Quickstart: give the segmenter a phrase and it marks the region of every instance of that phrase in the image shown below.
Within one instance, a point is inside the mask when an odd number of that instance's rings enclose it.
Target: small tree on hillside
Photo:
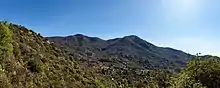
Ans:
[[[0,22],[0,61],[1,69],[2,71],[4,67],[4,63],[3,63],[8,56],[9,54],[13,52],[13,47],[11,43],[12,43],[12,34],[9,28],[8,29],[9,25],[7,22]]]

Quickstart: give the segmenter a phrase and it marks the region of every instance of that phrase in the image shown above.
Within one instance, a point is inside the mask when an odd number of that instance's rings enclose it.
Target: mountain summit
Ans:
[[[190,54],[185,53],[181,51],[170,48],[165,48],[156,46],[146,41],[135,35],[126,36],[122,38],[117,38],[108,40],[104,40],[96,37],[89,37],[84,35],[78,34],[77,35],[69,37],[48,37],[49,40],[55,42],[55,43],[68,49],[68,51],[74,51],[74,53],[80,52],[79,53],[85,52],[89,53],[88,52],[92,53],[94,59],[92,60],[97,60],[101,58],[103,58],[108,59],[113,57],[117,57],[116,61],[117,60],[119,60],[122,62],[135,62],[135,65],[141,67],[169,67],[182,67],[191,56]],[[84,55],[87,56],[92,56],[90,55]]]

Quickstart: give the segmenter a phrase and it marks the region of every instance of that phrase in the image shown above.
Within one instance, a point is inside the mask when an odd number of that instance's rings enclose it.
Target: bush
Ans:
[[[31,60],[27,63],[28,67],[28,68],[31,72],[35,72],[39,73],[43,72],[43,68],[41,64],[40,65],[40,61],[39,61],[35,59],[36,60]]]
[[[98,88],[106,88],[105,85],[104,85],[99,81],[101,80],[95,79],[95,83],[100,87]]]

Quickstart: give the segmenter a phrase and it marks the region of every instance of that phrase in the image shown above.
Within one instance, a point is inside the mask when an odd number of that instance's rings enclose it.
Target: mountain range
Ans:
[[[87,59],[96,61],[107,62],[114,64],[114,62],[118,62],[122,63],[120,67],[126,66],[130,66],[142,68],[175,68],[184,66],[186,63],[193,55],[191,55],[182,51],[170,48],[164,47],[159,47],[152,44],[144,40],[139,37],[134,35],[126,36],[122,38],[118,38],[106,40],[101,39],[97,37],[89,37],[85,35],[80,34],[76,34],[76,35],[64,37],[47,37],[47,39],[53,42],[58,45],[63,47],[67,51],[80,54],[81,56],[85,56],[88,57]]]
[[[196,56],[191,55],[182,51],[166,47],[160,47],[146,41],[135,35],[125,36],[125,37],[106,40],[96,37],[90,37],[85,35],[79,34],[62,37],[57,36],[55,37],[44,37],[37,33],[23,26],[10,23],[2,21],[4,22],[0,22],[0,87],[13,88],[17,87],[22,88],[30,87],[33,88],[45,88],[49,87],[54,88],[115,88],[167,88],[169,85],[169,79],[174,75],[180,72],[180,71],[190,59]]]

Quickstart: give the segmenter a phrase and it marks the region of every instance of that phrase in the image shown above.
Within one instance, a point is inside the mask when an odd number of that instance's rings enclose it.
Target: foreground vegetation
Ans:
[[[78,62],[73,59],[74,57],[68,55],[59,47],[54,45],[47,40],[42,37],[41,35],[34,32],[25,28],[25,27],[5,22],[0,22],[0,87],[3,88],[32,88],[41,87],[39,88],[56,87],[75,87],[73,88],[81,87],[85,87],[94,88],[100,86],[95,83],[95,78],[91,78],[84,76],[84,72],[80,70],[78,66]]]
[[[206,56],[205,58],[198,57],[189,62],[184,70],[171,80],[172,88],[220,88],[220,60],[215,57]]]
[[[3,88],[37,88],[35,87],[44,88],[50,87],[55,88],[61,88],[65,87],[70,88],[131,88],[220,88],[220,60],[218,57],[208,56],[202,56],[204,57],[197,56],[188,63],[180,72],[176,73],[170,69],[164,68],[138,68],[131,65],[134,63],[129,63],[127,67],[121,68],[108,63],[111,62],[106,59],[99,62],[94,62],[97,64],[93,65],[86,59],[81,59],[76,55],[74,55],[65,50],[63,50],[61,46],[57,46],[48,40],[44,38],[39,34],[25,28],[25,27],[5,22],[0,22],[0,87]],[[114,63],[120,63],[116,59]],[[85,57],[81,56],[81,58],[89,58]]]

